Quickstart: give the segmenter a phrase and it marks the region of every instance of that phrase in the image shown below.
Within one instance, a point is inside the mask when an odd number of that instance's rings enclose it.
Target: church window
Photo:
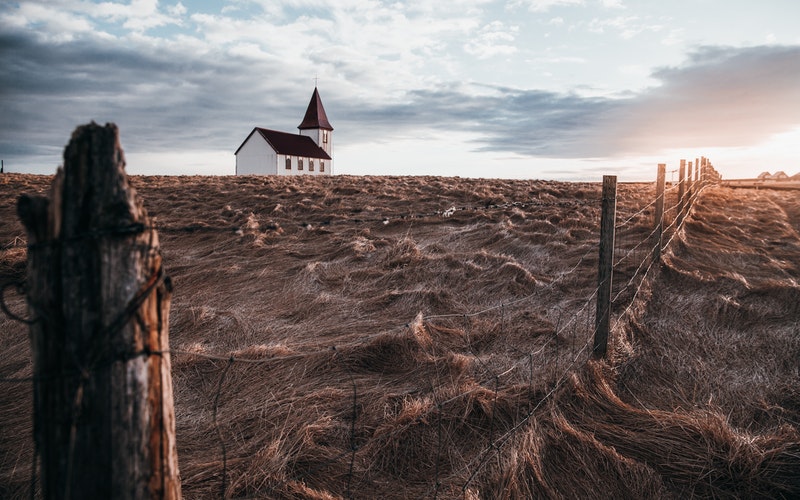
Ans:
[[[309,171],[314,171],[314,161],[315,160],[311,159],[309,161]]]
[[[320,172],[324,172],[325,170],[325,164],[324,160],[321,160],[320,163]]]
[[[323,143],[327,143],[328,141],[328,132],[329,131],[325,130],[323,132]]]
[[[303,170],[303,158],[298,158],[298,170]]]
[[[285,168],[290,170],[291,168],[291,156],[287,156],[285,162]]]

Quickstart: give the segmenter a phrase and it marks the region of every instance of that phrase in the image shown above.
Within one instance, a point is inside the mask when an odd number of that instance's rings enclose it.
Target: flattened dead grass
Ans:
[[[792,193],[717,189],[706,191],[664,257],[663,265],[614,333],[611,364],[584,363],[592,331],[600,184],[423,177],[299,177],[132,177],[132,181],[159,225],[165,265],[175,284],[171,328],[179,455],[184,494],[189,498],[220,498],[223,482],[229,498],[564,498],[797,497],[800,493],[799,445],[800,397],[798,306],[800,205]],[[31,384],[0,383],[0,497],[28,498],[31,459]],[[0,280],[14,281],[25,275],[24,233],[13,211],[18,194],[45,191],[50,178],[5,173],[0,179]],[[623,183],[618,194],[620,229],[617,255],[630,251],[651,229],[653,186]],[[1,377],[30,377],[30,355],[25,327],[0,317]],[[620,264],[616,293],[641,262],[644,249]],[[8,292],[6,302],[24,312],[23,299]],[[613,310],[622,312],[633,294],[627,292]]]

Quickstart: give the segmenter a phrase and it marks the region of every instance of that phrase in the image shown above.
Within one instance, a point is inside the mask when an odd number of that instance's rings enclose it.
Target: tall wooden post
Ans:
[[[686,168],[686,160],[681,158],[680,163],[679,173],[678,196],[678,201],[676,217],[678,226],[682,223],[684,207],[685,202],[686,186],[685,180]]]
[[[704,157],[703,160],[703,165],[701,175],[704,185],[705,185],[709,184],[710,180],[709,163],[708,158]]]
[[[700,162],[700,158],[696,158],[695,160],[694,167],[694,182],[696,186],[698,186],[699,176]]]
[[[652,261],[657,263],[660,259],[662,248],[663,222],[665,182],[666,164],[658,164],[657,169],[655,210],[653,239],[654,241]]]
[[[593,357],[598,359],[606,357],[608,339],[610,331],[611,296],[612,284],[615,230],[616,190],[617,176],[605,175],[603,178],[599,257],[598,274],[598,288]]]
[[[34,366],[34,437],[39,460],[42,495],[46,499],[76,499],[99,498],[132,499],[180,499],[168,333],[170,283],[163,273],[158,236],[124,172],[124,158],[115,124],[100,126],[94,123],[76,128],[64,153],[64,167],[57,172],[48,198],[21,196],[17,209],[28,235],[28,300],[30,316],[35,319],[30,328]]]
[[[701,156],[700,160],[698,176],[699,182],[700,187],[702,188],[705,184],[705,170],[706,158],[703,156]]]
[[[695,166],[695,170],[694,175],[695,173],[694,181],[696,194],[700,189],[701,185],[701,178],[700,171],[701,173],[700,163],[696,161]]]

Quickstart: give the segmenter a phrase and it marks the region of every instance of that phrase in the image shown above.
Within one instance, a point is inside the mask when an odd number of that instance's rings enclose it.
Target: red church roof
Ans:
[[[330,125],[316,87],[315,88],[302,122],[297,128],[301,130],[318,128],[332,131],[333,127]]]
[[[234,154],[238,153],[239,151],[254,133],[259,133],[278,154],[329,160],[332,158],[309,137],[305,136],[256,127],[247,137],[239,147]]]

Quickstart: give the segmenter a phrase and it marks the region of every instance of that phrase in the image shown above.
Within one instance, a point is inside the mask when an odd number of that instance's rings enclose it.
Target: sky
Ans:
[[[753,178],[762,171],[800,173],[800,3],[795,0],[462,0],[438,1],[328,0],[141,0],[119,1],[63,0],[4,1],[0,3],[0,156],[7,172],[54,173],[74,127],[92,121],[117,123],[130,175],[233,175],[236,150],[255,126],[296,133],[316,84],[334,131],[334,174],[419,175],[595,181],[610,173],[625,181],[654,180],[658,162],[675,171],[680,160],[707,156],[724,178]]]

